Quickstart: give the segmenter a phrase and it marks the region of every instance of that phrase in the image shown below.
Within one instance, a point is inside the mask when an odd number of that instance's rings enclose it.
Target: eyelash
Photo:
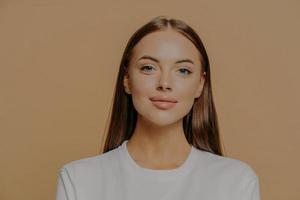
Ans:
[[[149,67],[154,68],[150,65],[145,65],[140,68],[142,71],[146,68]],[[188,71],[188,74],[186,75],[193,73],[191,71],[185,68],[180,68],[180,71],[182,69]]]

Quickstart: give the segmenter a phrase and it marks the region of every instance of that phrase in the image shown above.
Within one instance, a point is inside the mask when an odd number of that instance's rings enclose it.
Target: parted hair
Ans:
[[[201,71],[205,76],[205,81],[202,92],[200,97],[194,99],[194,103],[190,111],[183,119],[183,125],[184,133],[188,143],[201,150],[207,151],[224,157],[220,137],[217,115],[213,99],[211,81],[210,65],[207,53],[200,37],[191,27],[181,20],[166,17],[166,16],[160,16],[156,17],[138,29],[130,38],[123,53],[119,68],[118,75],[114,91],[113,100],[105,130],[104,145],[100,153],[104,153],[116,148],[125,140],[129,140],[132,135],[136,125],[137,119],[137,112],[133,105],[132,97],[126,93],[123,83],[124,76],[127,69],[132,54],[132,50],[139,41],[146,35],[156,31],[163,31],[170,28],[178,32],[191,41],[195,46],[199,52],[202,66]],[[109,123],[108,129],[107,131],[107,126]]]

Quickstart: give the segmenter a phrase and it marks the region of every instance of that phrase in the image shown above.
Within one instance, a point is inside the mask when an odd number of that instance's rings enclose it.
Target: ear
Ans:
[[[203,88],[205,81],[205,72],[204,75],[201,75],[201,79],[199,83],[198,87],[196,91],[195,98],[199,98],[201,96]]]
[[[126,93],[129,94],[130,94],[129,78],[129,74],[126,70],[124,76],[123,81],[123,85]]]

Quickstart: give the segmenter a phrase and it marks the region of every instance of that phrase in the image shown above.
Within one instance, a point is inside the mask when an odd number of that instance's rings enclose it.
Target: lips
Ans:
[[[162,96],[153,96],[155,97],[151,97],[150,100],[153,101],[168,102],[176,103],[178,101],[175,99],[170,97]]]
[[[157,96],[149,98],[154,106],[158,108],[158,109],[165,110],[170,109],[176,105],[177,101],[176,99],[170,97],[162,96]]]

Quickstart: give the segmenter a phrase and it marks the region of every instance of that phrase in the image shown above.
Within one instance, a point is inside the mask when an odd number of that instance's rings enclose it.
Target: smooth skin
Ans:
[[[155,169],[173,169],[182,165],[187,158],[191,150],[191,146],[187,141],[184,134],[182,123],[183,117],[189,112],[193,105],[194,99],[200,96],[204,85],[205,77],[201,72],[200,53],[189,39],[179,33],[169,28],[163,31],[157,31],[146,36],[134,47],[132,57],[129,63],[128,73],[124,77],[124,87],[126,92],[132,95],[133,104],[138,114],[136,127],[132,136],[127,144],[128,151],[137,164],[144,168]],[[171,97],[177,100],[175,107],[168,109],[160,109],[153,105],[149,98],[157,95],[161,95]],[[150,56],[158,60],[158,62],[148,59],[138,59],[143,56]],[[189,59],[194,63],[186,62],[176,63],[177,60]]]

